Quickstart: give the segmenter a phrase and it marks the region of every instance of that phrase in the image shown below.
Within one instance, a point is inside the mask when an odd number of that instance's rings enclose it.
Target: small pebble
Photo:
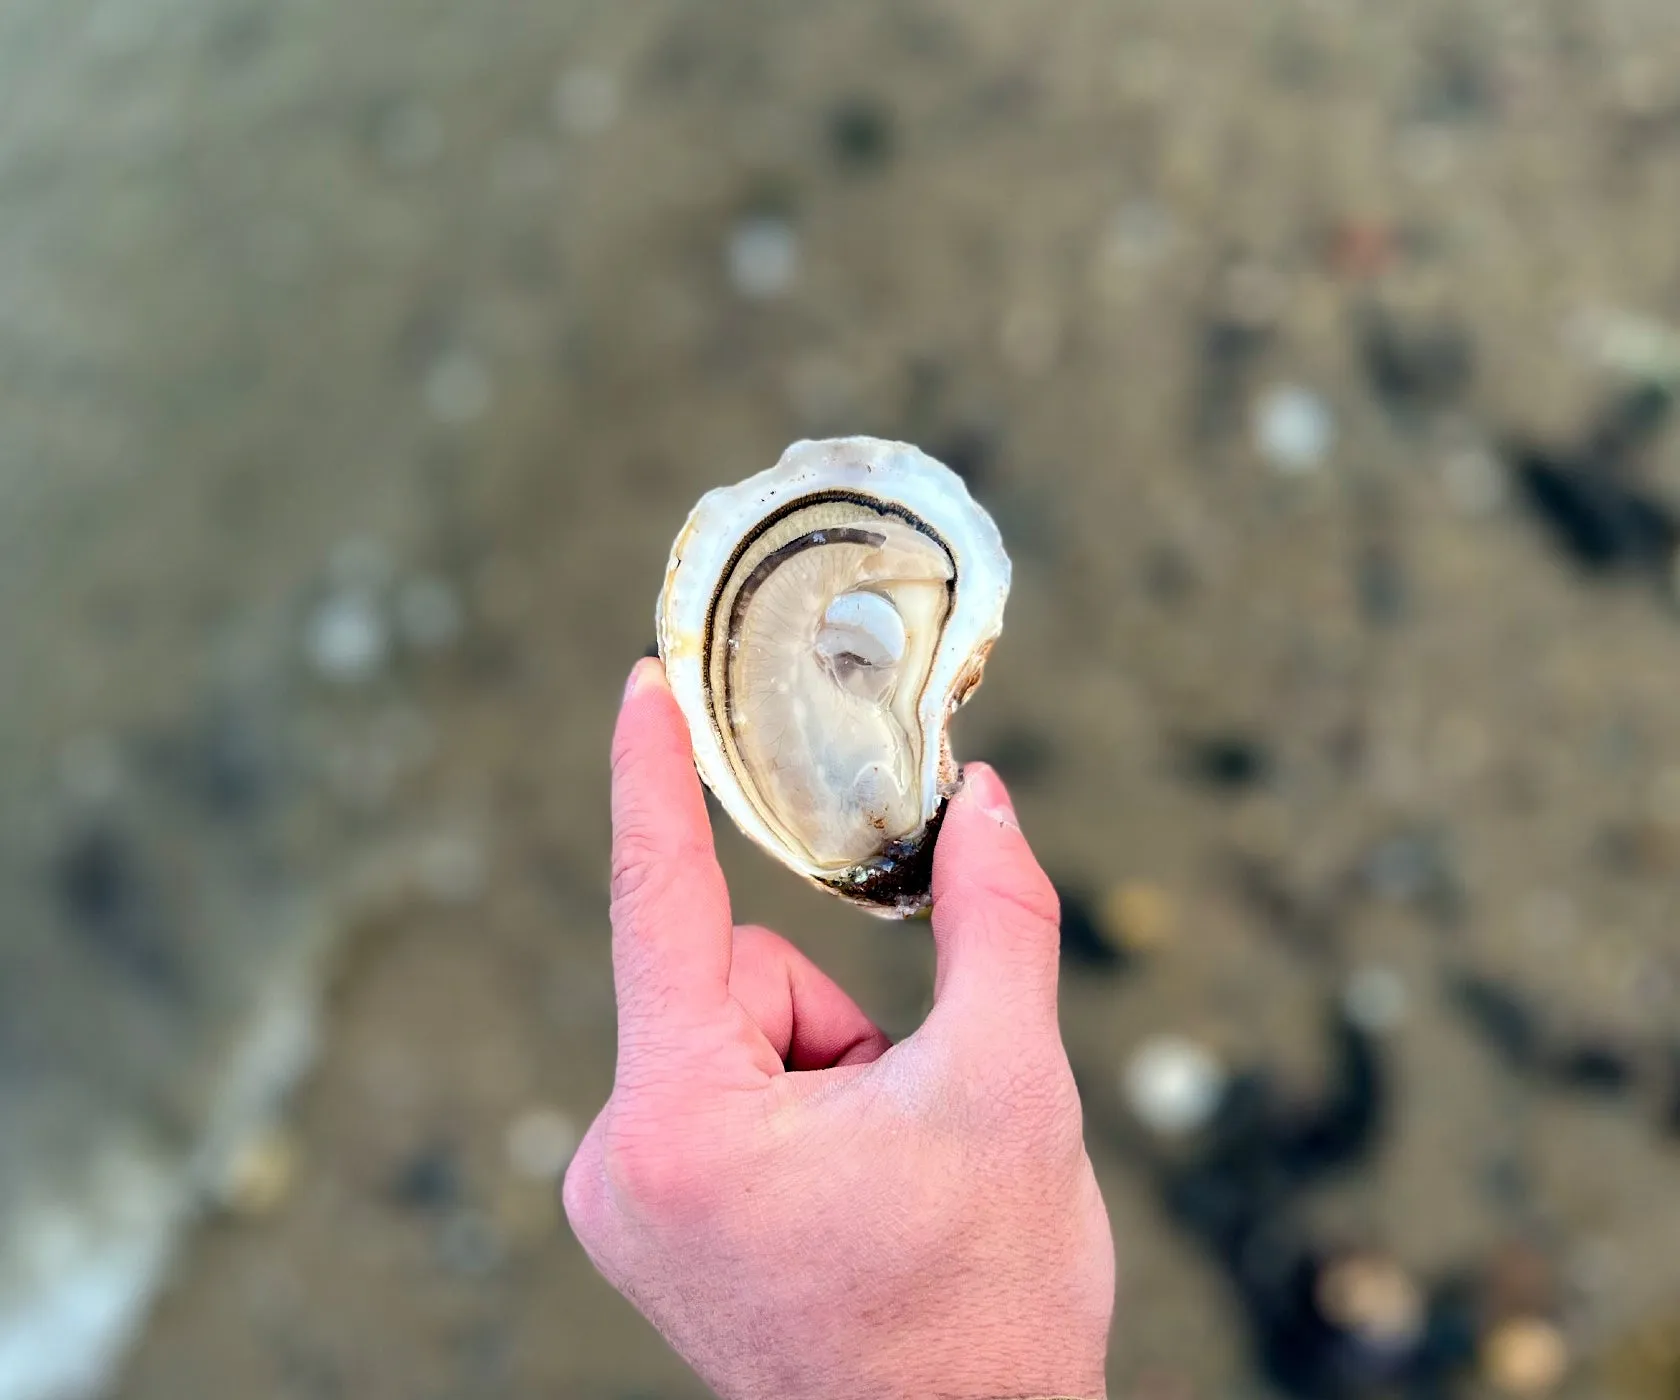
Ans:
[[[1114,942],[1128,951],[1145,952],[1157,951],[1172,941],[1177,926],[1177,906],[1173,895],[1161,886],[1145,881],[1126,881],[1112,888],[1102,900],[1101,917],[1104,928]]]
[[[1484,1340],[1482,1350],[1482,1369],[1490,1385],[1506,1394],[1519,1397],[1540,1396],[1552,1391],[1562,1380],[1569,1363],[1568,1347],[1559,1328],[1547,1319],[1518,1316],[1499,1324]]]
[[[418,650],[433,651],[443,649],[458,639],[463,627],[462,606],[456,590],[446,581],[429,575],[405,580],[396,597],[396,620],[403,639]]]
[[[741,295],[757,300],[774,298],[788,292],[797,275],[800,259],[800,239],[792,225],[783,218],[769,215],[756,215],[738,222],[728,240],[726,259],[730,282]]]
[[[1122,1091],[1133,1112],[1151,1130],[1163,1136],[1175,1137],[1190,1134],[1208,1125],[1220,1105],[1228,1077],[1224,1067],[1209,1049],[1187,1038],[1169,1034],[1150,1038],[1135,1050],[1125,1064],[1122,1075]]]
[[[240,1147],[230,1163],[218,1191],[218,1202],[229,1214],[249,1219],[270,1215],[289,1198],[298,1178],[301,1156],[296,1139],[286,1131],[276,1128],[258,1134]]]
[[[573,1119],[560,1111],[547,1107],[535,1107],[522,1112],[508,1127],[505,1144],[509,1164],[516,1174],[534,1181],[552,1182],[565,1170],[578,1146],[580,1135]]]
[[[1254,424],[1255,443],[1261,454],[1277,471],[1293,475],[1314,471],[1322,465],[1333,444],[1335,429],[1329,409],[1318,395],[1298,386],[1278,386],[1264,392],[1256,405]]]
[[[1348,979],[1343,992],[1342,1002],[1344,1013],[1355,1025],[1372,1034],[1381,1034],[1392,1030],[1402,1024],[1407,1014],[1409,998],[1404,981],[1392,970],[1378,966],[1367,966],[1355,970]]]
[[[469,352],[456,350],[443,356],[432,365],[425,378],[424,393],[428,408],[438,422],[451,426],[464,426],[481,418],[488,409],[493,397],[493,384],[487,367],[481,358]]]
[[[1397,257],[1398,243],[1393,227],[1385,221],[1367,218],[1348,218],[1335,227],[1330,240],[1329,259],[1332,269],[1340,276],[1358,279],[1374,278],[1389,270]]]
[[[1355,1335],[1368,1344],[1386,1351],[1407,1348],[1420,1336],[1425,1322],[1425,1301],[1416,1283],[1397,1261],[1378,1254],[1352,1254],[1330,1261],[1316,1279],[1315,1301],[1322,1316],[1341,1330]]]
[[[618,81],[610,72],[591,68],[574,68],[562,74],[555,83],[552,98],[552,110],[556,124],[563,132],[583,136],[595,136],[611,128],[618,120],[621,110],[621,96]]]
[[[336,685],[362,685],[378,676],[387,661],[390,643],[386,623],[374,595],[362,589],[346,588],[332,594],[321,602],[307,621],[304,642],[307,658],[318,675]]]

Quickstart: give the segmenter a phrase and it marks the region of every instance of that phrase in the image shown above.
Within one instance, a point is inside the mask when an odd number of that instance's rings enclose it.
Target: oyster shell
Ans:
[[[1012,572],[996,526],[955,474],[911,445],[856,437],[793,444],[774,468],[701,498],[673,546],[657,614],[659,651],[690,728],[698,771],[737,825],[752,839],[811,881],[884,917],[906,917],[927,906],[933,844],[944,801],[959,778],[946,733],[948,718],[979,682],[985,659],[1000,630]]]

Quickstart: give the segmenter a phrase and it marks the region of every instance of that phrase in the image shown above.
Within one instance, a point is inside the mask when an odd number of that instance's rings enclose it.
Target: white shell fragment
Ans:
[[[1121,1081],[1123,1093],[1132,1110],[1147,1127],[1163,1137],[1181,1137],[1198,1131],[1212,1120],[1227,1087],[1227,1073],[1221,1062],[1202,1044],[1181,1036],[1166,1034],[1148,1039],[1131,1054],[1123,1067]]]
[[[953,472],[910,445],[859,437],[793,444],[774,468],[702,497],[674,544],[657,616],[659,649],[674,693],[688,721],[699,773],[743,832],[794,870],[837,894],[889,918],[910,916],[928,904],[933,839],[943,802],[959,779],[945,731],[949,717],[974,688],[1000,629],[1012,571],[995,524]]]

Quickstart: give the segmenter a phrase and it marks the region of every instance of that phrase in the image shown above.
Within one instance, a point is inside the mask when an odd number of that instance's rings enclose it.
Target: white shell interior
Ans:
[[[702,497],[674,544],[658,611],[659,646],[674,693],[688,719],[699,773],[743,831],[788,865],[824,886],[853,896],[883,851],[919,841],[956,776],[944,737],[948,716],[972,688],[1001,625],[1011,569],[995,524],[953,472],[912,446],[867,437],[792,444],[776,467]],[[756,762],[752,734],[732,731],[718,701],[724,666],[737,684],[759,686],[751,713],[795,759]],[[754,656],[718,650],[733,611],[749,602],[773,623],[755,623]],[[875,705],[873,662],[890,667],[901,662],[927,677],[913,695],[897,694]],[[866,547],[846,548],[846,530],[822,528],[849,512],[868,519]],[[920,900],[861,900],[889,914],[910,912]],[[783,565],[772,557],[782,536],[803,536],[785,547]],[[870,763],[871,743],[898,756]],[[905,741],[881,745],[882,725]],[[826,548],[800,551],[813,540]]]

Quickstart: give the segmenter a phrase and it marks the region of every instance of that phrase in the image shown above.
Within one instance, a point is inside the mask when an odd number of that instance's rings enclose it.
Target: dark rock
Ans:
[[[1454,1374],[1474,1362],[1479,1338],[1478,1292],[1473,1279],[1456,1273],[1436,1281],[1429,1289],[1423,1340],[1417,1350],[1408,1393],[1415,1400],[1443,1400],[1457,1391],[1447,1387]]]
[[[1202,322],[1197,338],[1192,427],[1197,440],[1215,441],[1233,432],[1243,421],[1252,373],[1262,353],[1274,339],[1272,327],[1225,315],[1212,315]]]
[[[1247,1270],[1242,1293],[1263,1370],[1278,1388],[1289,1395],[1328,1400],[1394,1393],[1401,1383],[1412,1379],[1427,1332],[1423,1291],[1410,1281],[1398,1262],[1374,1251],[1323,1248],[1300,1233],[1274,1246],[1269,1267]],[[1382,1291],[1347,1295],[1348,1316],[1338,1315],[1336,1274],[1358,1271],[1393,1275]]]
[[[464,1195],[464,1182],[456,1152],[451,1146],[441,1143],[431,1143],[422,1148],[400,1166],[390,1181],[388,1194],[394,1203],[405,1208],[431,1213],[452,1210],[460,1204]]]
[[[1361,873],[1368,891],[1376,897],[1411,906],[1442,927],[1455,927],[1463,917],[1466,899],[1448,835],[1438,829],[1424,828],[1395,834],[1372,847],[1362,862]]]
[[[1304,1112],[1279,1117],[1277,1139],[1280,1162],[1292,1181],[1309,1182],[1362,1161],[1371,1152],[1386,1116],[1388,1090],[1375,1040],[1368,1032],[1338,1012],[1330,1030],[1333,1053],[1331,1078],[1323,1098]]]
[[[1253,1070],[1237,1076],[1227,1088],[1201,1153],[1168,1169],[1163,1184],[1172,1211],[1226,1259],[1235,1260],[1254,1230],[1314,1185],[1367,1159],[1386,1121],[1390,1096],[1377,1042],[1336,1009],[1331,1019],[1332,1068],[1330,1081],[1320,1098],[1303,1102],[1284,1097],[1267,1074]]]
[[[1057,886],[1061,915],[1061,951],[1064,962],[1075,967],[1089,970],[1114,971],[1124,968],[1132,961],[1131,955],[1110,941],[1097,918],[1091,900],[1081,892],[1065,886]]]
[[[1449,319],[1429,320],[1408,324],[1381,307],[1372,306],[1362,316],[1359,329],[1360,348],[1366,374],[1374,394],[1393,416],[1403,421],[1452,405],[1462,398],[1474,376],[1474,346],[1468,333]]]
[[[1587,573],[1606,574],[1620,571],[1667,570],[1680,537],[1680,521],[1669,504],[1641,486],[1632,474],[1637,456],[1653,442],[1666,425],[1673,408],[1673,393],[1661,386],[1643,385],[1616,397],[1601,409],[1576,446],[1556,450],[1519,441],[1505,449],[1526,503],[1564,554]]]
[[[1641,1077],[1641,1067],[1636,1054],[1628,1047],[1606,1039],[1583,1039],[1563,1047],[1556,1055],[1551,1072],[1560,1085],[1581,1091],[1609,1096],[1620,1095],[1632,1089]]]
[[[1630,463],[1634,456],[1653,444],[1667,426],[1674,407],[1674,392],[1665,386],[1647,383],[1638,385],[1617,396],[1604,406],[1587,432],[1582,451],[1588,460],[1611,472],[1619,471]]]
[[[73,830],[57,856],[52,878],[59,903],[80,941],[107,963],[154,992],[175,993],[183,989],[186,973],[169,939],[131,840],[112,826],[96,822]]]
[[[1451,986],[1452,1000],[1509,1069],[1539,1082],[1574,1092],[1613,1097],[1629,1094],[1644,1081],[1653,1058],[1647,1049],[1612,1035],[1586,1033],[1568,1037],[1547,1026],[1541,1014],[1519,995],[1484,978],[1464,974]]]
[[[1554,456],[1542,449],[1516,448],[1510,460],[1524,499],[1562,553],[1587,573],[1606,574],[1620,570],[1661,567],[1669,561],[1680,533],[1674,514],[1666,504],[1641,491],[1596,472],[1573,458]]]
[[[1264,741],[1253,735],[1234,732],[1204,736],[1191,740],[1186,746],[1186,769],[1193,778],[1209,786],[1228,791],[1239,791],[1262,786],[1272,776],[1273,762],[1271,751]]]
[[[1473,975],[1461,975],[1450,984],[1449,991],[1453,1005],[1466,1017],[1472,1027],[1511,1068],[1524,1072],[1537,1071],[1543,1063],[1542,1029],[1538,1017],[1528,1005],[1513,993],[1487,979]]]
[[[1430,1339],[1427,1326],[1395,1327],[1393,1338],[1326,1314],[1323,1271],[1346,1259],[1345,1252],[1325,1248],[1313,1239],[1298,1207],[1318,1184],[1368,1158],[1386,1121],[1389,1093],[1377,1043],[1336,1008],[1329,1021],[1333,1066],[1331,1081],[1320,1098],[1304,1103],[1284,1096],[1264,1071],[1246,1071],[1228,1086],[1215,1119],[1197,1152],[1158,1165],[1159,1188],[1169,1213],[1220,1264],[1244,1310],[1259,1366],[1284,1393],[1316,1400],[1382,1393],[1382,1388],[1420,1375],[1417,1358]]]
[[[878,99],[855,95],[836,106],[829,116],[829,140],[836,159],[843,168],[861,172],[875,169],[887,163],[893,157],[896,141],[896,130],[891,110]]]

